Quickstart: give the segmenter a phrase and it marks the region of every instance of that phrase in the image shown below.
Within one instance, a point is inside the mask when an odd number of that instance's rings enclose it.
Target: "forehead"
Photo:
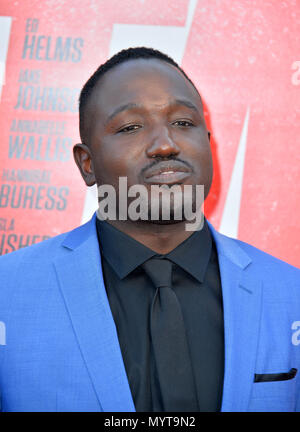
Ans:
[[[109,70],[99,81],[92,93],[89,103],[89,115],[98,114],[107,115],[118,106],[129,103],[136,103],[151,106],[165,106],[174,99],[188,99],[202,109],[202,105],[200,97],[193,86],[175,66],[157,59],[136,59],[127,61]]]

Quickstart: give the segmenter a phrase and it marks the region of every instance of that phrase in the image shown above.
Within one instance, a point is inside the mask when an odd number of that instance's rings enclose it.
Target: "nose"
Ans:
[[[165,126],[164,128],[160,128],[158,132],[156,132],[154,137],[151,141],[150,145],[147,147],[146,152],[147,156],[152,158],[160,156],[161,157],[168,157],[172,155],[177,155],[181,152],[179,148],[170,136],[168,130]]]

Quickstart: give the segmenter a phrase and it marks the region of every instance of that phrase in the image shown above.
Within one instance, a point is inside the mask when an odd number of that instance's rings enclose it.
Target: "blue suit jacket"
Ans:
[[[27,248],[11,253],[0,258],[0,319],[1,323],[0,366],[0,391],[3,411],[135,411],[119,345],[115,326],[104,287],[94,214],[88,223],[72,231]],[[300,271],[293,267],[243,242],[221,235],[209,224],[216,243],[219,260],[223,295],[225,336],[225,368],[222,407],[222,411],[300,411]],[[282,381],[254,382],[254,374],[287,373],[292,368],[298,368],[296,378]]]

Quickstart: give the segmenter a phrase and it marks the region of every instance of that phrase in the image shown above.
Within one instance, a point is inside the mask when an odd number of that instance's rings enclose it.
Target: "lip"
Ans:
[[[157,184],[168,184],[177,183],[181,182],[191,175],[191,169],[183,163],[175,161],[170,161],[166,162],[161,162],[148,169],[144,173],[144,179],[146,183]]]
[[[186,178],[190,176],[190,172],[184,172],[176,171],[178,172],[167,173],[155,175],[145,179],[146,184],[147,183],[156,184],[173,184],[183,182]]]

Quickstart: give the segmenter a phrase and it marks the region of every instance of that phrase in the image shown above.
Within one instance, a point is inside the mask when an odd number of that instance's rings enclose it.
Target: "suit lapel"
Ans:
[[[116,330],[106,293],[103,280],[100,255],[95,223],[95,214],[91,221],[69,233],[63,243],[64,255],[56,259],[54,263],[57,272],[59,283],[64,299],[82,355],[90,376],[102,410],[107,412],[118,411],[135,411],[128,381],[120,349]]]
[[[246,411],[248,406],[255,372],[256,355],[259,333],[261,306],[262,283],[253,270],[253,264],[250,258],[239,245],[237,241],[217,233],[209,223],[209,225],[217,246],[223,295],[225,346],[225,365],[223,395],[221,411]]]
[[[61,290],[77,339],[79,346],[102,410],[107,412],[120,411],[135,411],[115,327],[104,285],[94,216],[90,222],[69,233],[63,242],[64,254],[56,258],[54,262]],[[236,241],[220,234],[208,223],[217,246],[223,294],[225,346],[225,366],[223,394],[221,411],[247,411],[255,370],[256,352],[258,341],[261,306],[261,282],[251,269],[251,260]]]

